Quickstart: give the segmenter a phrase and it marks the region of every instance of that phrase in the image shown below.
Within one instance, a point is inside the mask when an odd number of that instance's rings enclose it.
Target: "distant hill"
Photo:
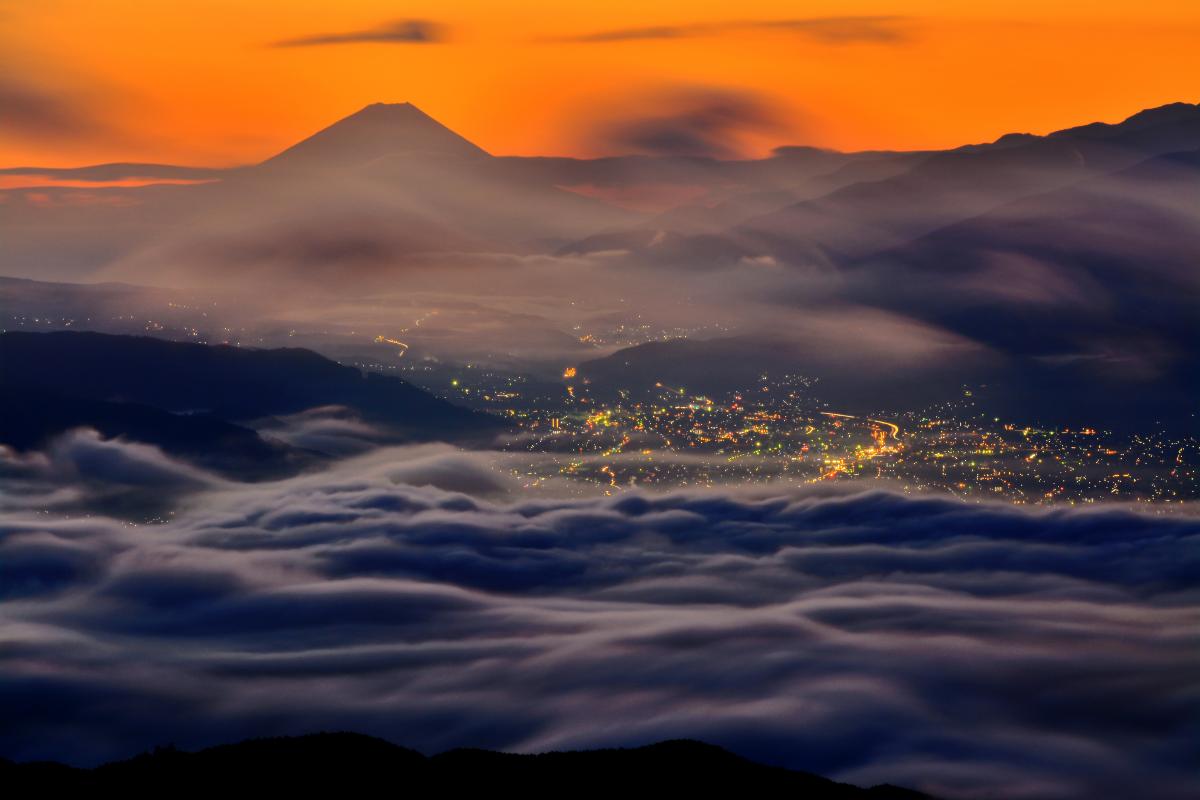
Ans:
[[[611,403],[623,394],[636,401],[660,395],[659,383],[720,400],[733,391],[753,391],[764,374],[777,378],[789,373],[818,379],[808,392],[812,399],[840,412],[863,413],[920,409],[958,398],[964,386],[975,387],[976,404],[988,413],[1029,424],[1086,425],[1120,432],[1159,427],[1193,435],[1197,432],[1196,397],[1200,395],[1200,361],[1189,352],[1158,375],[1126,374],[1106,363],[1082,359],[1053,360],[1022,355],[999,357],[994,351],[975,358],[930,358],[898,370],[867,367],[856,361],[843,362],[835,349],[764,334],[710,339],[681,339],[637,345],[577,365],[576,383],[582,395]],[[1043,321],[1029,314],[1027,337],[1034,337]],[[984,313],[973,308],[976,318]],[[1010,332],[1014,340],[1022,333]]]
[[[346,406],[400,436],[415,440],[466,440],[488,436],[503,427],[496,419],[449,404],[395,377],[360,372],[303,349],[260,350],[84,332],[24,333],[0,333],[0,383],[6,414],[0,415],[0,441],[26,448],[53,433],[80,425],[90,425],[109,435],[123,435],[182,451],[229,446],[252,452],[259,446],[248,438],[253,432],[230,423],[332,405]]]
[[[624,348],[606,356],[581,363],[577,368],[577,383],[587,383],[579,390],[588,397],[611,402],[625,392],[631,399],[644,400],[661,392],[656,383],[685,389],[689,395],[704,395],[719,401],[735,391],[757,391],[765,374],[775,378],[790,374],[819,379],[810,392],[812,398],[846,412],[863,413],[902,408],[917,408],[947,399],[947,392],[956,392],[958,385],[945,379],[946,363],[932,359],[922,365],[914,364],[899,373],[888,368],[881,357],[878,366],[855,362],[844,363],[840,354],[823,341],[809,342],[764,333],[709,339],[679,339],[651,342]],[[954,380],[982,380],[985,375],[994,375],[998,365],[989,359],[955,365]]]
[[[306,452],[262,437],[252,429],[228,422],[209,414],[174,414],[154,407],[133,403],[108,402],[4,384],[0,386],[0,443],[22,451],[35,448],[66,431],[83,427],[95,429],[106,438],[124,437],[132,441],[154,444],[167,453],[216,472],[246,479],[280,477],[319,460],[319,454]]]
[[[149,792],[245,796],[251,794],[350,797],[372,796],[384,791],[402,796],[494,796],[510,792],[523,797],[616,796],[666,796],[788,797],[797,800],[921,800],[929,795],[884,784],[866,790],[808,773],[760,765],[712,745],[684,739],[635,748],[520,755],[480,750],[453,750],[431,758],[376,738],[350,733],[326,733],[299,737],[252,740],[189,753],[167,748],[86,771],[54,763],[15,764],[0,760],[0,780],[7,790],[115,792],[140,796]]]

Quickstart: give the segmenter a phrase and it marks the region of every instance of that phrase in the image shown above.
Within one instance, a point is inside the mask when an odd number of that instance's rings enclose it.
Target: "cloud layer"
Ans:
[[[890,781],[950,795],[999,797],[1184,796],[1195,790],[1196,722],[1200,717],[1199,523],[1192,517],[1155,517],[1115,508],[1037,513],[880,492],[787,491],[532,499],[517,494],[488,458],[433,446],[375,451],[318,474],[260,485],[215,484],[193,494],[164,525],[134,526],[100,515],[66,519],[13,505],[0,519],[0,633],[0,755],[93,762],[169,741],[187,747],[258,735],[348,727],[429,751],[462,745],[528,750],[646,742],[676,736],[700,737],[753,757],[867,784]]]

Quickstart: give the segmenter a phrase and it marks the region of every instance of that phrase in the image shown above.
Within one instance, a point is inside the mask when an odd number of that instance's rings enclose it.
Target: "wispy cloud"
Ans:
[[[42,87],[5,78],[0,79],[0,138],[49,139],[61,140],[97,134],[106,129],[86,102]]]
[[[786,127],[781,113],[764,99],[751,92],[702,87],[664,92],[636,101],[641,108],[619,120],[605,120],[588,133],[589,143],[598,151],[608,153],[631,153],[718,158],[738,157],[742,137],[750,133],[779,131]]]
[[[428,44],[444,42],[447,37],[446,27],[439,23],[422,19],[409,19],[389,22],[370,28],[343,32],[321,33],[275,41],[269,45],[276,48],[289,48],[349,44],[379,43],[386,44]]]
[[[909,40],[911,18],[900,16],[842,16],[832,17],[762,20],[736,20],[707,23],[692,23],[613,29],[556,38],[550,41],[585,43],[606,43],[641,40],[682,39],[745,31],[778,31],[795,33],[826,44],[874,43],[897,44]]]

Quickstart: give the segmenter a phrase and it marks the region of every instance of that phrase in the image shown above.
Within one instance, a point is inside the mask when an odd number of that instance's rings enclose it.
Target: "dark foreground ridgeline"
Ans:
[[[107,437],[122,436],[160,446],[169,453],[191,458],[213,454],[263,466],[296,458],[237,423],[333,405],[347,407],[402,439],[464,441],[487,438],[502,429],[502,423],[491,417],[450,404],[398,378],[346,367],[309,350],[240,348],[86,332],[9,332],[0,335],[0,443],[23,449],[39,446],[58,433],[77,427],[94,427]]]
[[[638,748],[519,755],[472,749],[453,750],[430,758],[379,739],[353,733],[326,733],[299,737],[252,740],[189,753],[167,748],[87,770],[47,762],[15,764],[0,759],[0,783],[9,791],[63,792],[92,791],[192,796],[211,792],[226,797],[250,796],[250,792],[267,792],[267,796],[284,796],[282,792],[300,792],[302,796],[356,797],[382,795],[410,797],[504,795],[546,797],[596,796],[601,793],[621,797],[683,797],[694,792],[700,796],[785,797],[797,800],[918,800],[929,795],[888,785],[864,789],[811,774],[757,764],[714,746],[690,740],[669,741]]]
[[[451,430],[494,428],[491,419],[441,400],[400,379],[341,365],[312,351],[299,348],[261,349],[167,341],[162,339],[83,332],[24,333],[0,333],[0,375],[9,387],[33,386],[45,391],[97,400],[139,403],[173,412],[202,411],[230,421],[297,412],[323,405],[344,405],[356,409],[367,418],[401,428]]]

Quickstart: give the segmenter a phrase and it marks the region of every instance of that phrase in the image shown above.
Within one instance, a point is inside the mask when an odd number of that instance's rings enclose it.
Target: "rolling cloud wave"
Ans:
[[[429,751],[464,745],[526,750],[637,743],[682,736],[706,739],[752,757],[867,784],[892,781],[955,797],[1186,796],[1195,786],[1200,613],[1200,522],[1189,516],[1150,516],[1119,508],[1035,512],[878,491],[784,490],[562,499],[517,497],[487,456],[431,447],[386,449],[340,463],[326,472],[263,485],[200,481],[164,524],[135,526],[104,514],[57,518],[12,500],[0,520],[0,753],[11,758],[113,758],[168,741],[187,748],[241,737],[341,728],[363,731]],[[129,445],[84,438],[90,464],[109,456],[141,485],[192,472]]]

